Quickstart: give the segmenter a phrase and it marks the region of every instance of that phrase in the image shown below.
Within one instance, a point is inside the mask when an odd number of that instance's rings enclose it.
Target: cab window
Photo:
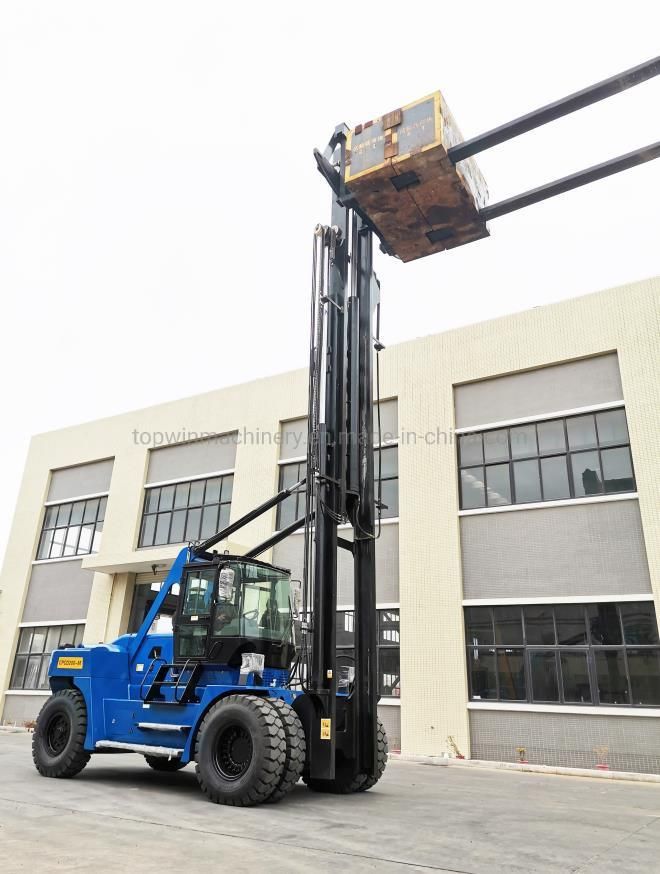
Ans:
[[[211,610],[215,573],[215,569],[208,568],[197,571],[189,571],[187,578],[185,592],[181,612],[182,616],[203,615],[209,615]]]

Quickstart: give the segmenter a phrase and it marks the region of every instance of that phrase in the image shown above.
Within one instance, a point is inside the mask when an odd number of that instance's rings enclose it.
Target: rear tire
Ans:
[[[369,790],[379,781],[386,767],[388,755],[388,744],[386,734],[382,723],[378,719],[377,732],[377,773],[372,777],[367,777],[363,774],[354,774],[350,761],[339,758],[336,764],[336,775],[334,780],[322,780],[303,776],[304,781],[310,790],[321,793],[334,794],[350,794]]]
[[[82,770],[90,759],[90,754],[83,748],[87,729],[87,713],[85,699],[78,689],[64,689],[53,694],[43,706],[38,716],[32,743],[32,754],[35,767],[42,776],[57,778],[71,778]]]
[[[251,806],[266,801],[280,783],[285,768],[287,747],[285,733],[279,713],[267,699],[251,695],[230,695],[212,706],[204,718],[197,735],[195,747],[196,773],[201,788],[211,802],[237,806]]]
[[[169,759],[164,757],[145,755],[145,760],[148,766],[154,770],[160,772],[165,772],[169,773],[176,772],[186,767],[186,763],[181,762],[179,758],[173,758]]]
[[[271,705],[279,714],[284,730],[286,741],[286,757],[283,773],[278,785],[267,800],[269,802],[278,802],[288,794],[299,780],[301,776],[305,762],[306,754],[306,740],[302,723],[293,708],[281,699],[270,698],[269,701]]]

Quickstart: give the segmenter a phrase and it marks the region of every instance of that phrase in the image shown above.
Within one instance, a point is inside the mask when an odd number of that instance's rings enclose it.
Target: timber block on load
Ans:
[[[422,99],[354,128],[348,135],[344,183],[363,212],[376,228],[390,251],[405,262],[471,242],[489,235],[486,223],[479,215],[479,210],[486,205],[488,194],[486,184],[474,160],[470,157],[455,166],[448,156],[448,149],[464,140],[439,90]]]

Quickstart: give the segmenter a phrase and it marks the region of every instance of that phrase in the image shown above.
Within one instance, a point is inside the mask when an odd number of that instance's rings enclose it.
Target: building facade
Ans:
[[[406,754],[443,755],[609,768],[660,773],[660,643],[656,616],[660,595],[658,312],[660,280],[656,278],[402,344],[381,354],[380,429],[374,441],[382,514],[377,550],[379,638],[380,713],[394,747]],[[139,625],[181,543],[208,535],[300,478],[306,450],[306,372],[298,371],[34,437],[31,444],[0,583],[0,709],[4,723],[32,721],[46,697],[49,652],[65,642],[106,642]],[[301,513],[295,493],[281,507],[252,522],[228,548],[238,551],[260,542]],[[338,661],[350,665],[353,627],[351,578],[339,550]],[[302,536],[295,533],[264,557],[301,575]],[[166,627],[174,598],[159,620]]]

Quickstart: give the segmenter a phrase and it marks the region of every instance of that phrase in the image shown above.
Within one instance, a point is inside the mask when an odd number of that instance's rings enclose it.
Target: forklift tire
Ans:
[[[302,724],[297,714],[290,705],[280,699],[270,698],[269,702],[278,712],[284,729],[286,741],[286,759],[283,773],[278,785],[267,800],[270,803],[278,802],[288,794],[300,779],[306,759],[306,739]]]
[[[196,774],[201,788],[211,802],[237,806],[251,806],[264,802],[279,786],[285,768],[287,747],[285,732],[279,714],[266,698],[243,694],[225,697],[210,708],[203,720],[196,738],[195,748]]]
[[[71,778],[82,770],[90,759],[90,754],[83,748],[87,729],[87,713],[85,701],[81,692],[76,689],[64,689],[53,694],[43,706],[38,716],[32,743],[32,754],[35,767],[42,776],[57,778]]]
[[[384,772],[387,763],[388,751],[387,737],[382,723],[378,719],[377,738],[377,753],[378,757],[377,774],[373,777],[368,778],[363,774],[355,774],[347,761],[339,758],[336,764],[336,775],[334,780],[322,780],[303,775],[303,779],[310,790],[321,793],[332,794],[350,794],[365,791],[372,788],[378,781]]]
[[[186,763],[181,762],[179,758],[168,758],[160,756],[155,756],[145,755],[145,761],[149,767],[156,771],[170,773],[178,771],[186,767]]]

